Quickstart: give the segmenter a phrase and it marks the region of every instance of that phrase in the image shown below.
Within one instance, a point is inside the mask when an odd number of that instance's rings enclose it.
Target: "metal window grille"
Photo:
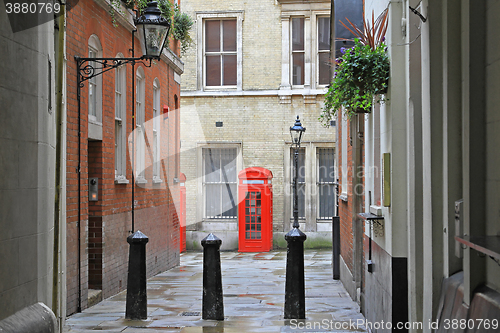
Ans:
[[[300,147],[298,158],[298,175],[297,180],[298,202],[298,215],[299,219],[305,219],[305,192],[306,188],[305,175],[305,149]],[[295,168],[294,161],[294,148],[291,148],[291,153],[290,157],[291,165],[290,169],[291,173],[290,178],[290,193],[292,214],[291,215],[291,219],[293,219],[293,190],[294,168]]]
[[[237,218],[237,168],[236,166],[237,148],[204,148],[202,152],[203,156],[204,172],[203,184],[205,199],[205,212],[207,218],[222,219],[232,219]]]
[[[335,185],[334,148],[317,148],[317,187],[318,197],[318,218],[321,219],[331,220],[335,213],[336,192]]]

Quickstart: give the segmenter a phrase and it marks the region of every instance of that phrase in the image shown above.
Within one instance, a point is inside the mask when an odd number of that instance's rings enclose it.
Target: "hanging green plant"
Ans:
[[[335,75],[332,83],[325,97],[325,104],[321,118],[326,122],[332,120],[338,110],[343,108],[349,116],[361,112],[370,112],[373,101],[379,102],[383,100],[383,95],[386,91],[388,86],[390,64],[386,51],[386,47],[383,42],[373,50],[368,45],[364,45],[356,38],[354,47],[346,50],[342,50],[344,53],[342,57],[336,60],[337,64]]]
[[[354,47],[349,49],[341,48],[342,56],[335,61],[336,68],[333,80],[325,97],[325,104],[319,120],[327,125],[336,115],[338,110],[343,110],[349,118],[356,113],[370,113],[373,102],[383,102],[388,86],[388,82],[390,75],[390,63],[387,53],[387,47],[384,42],[387,28],[387,9],[375,20],[372,12],[372,24],[364,20],[362,30],[348,20],[351,28],[341,22],[344,26],[356,36]],[[363,18],[364,16],[364,2],[363,4]]]
[[[176,4],[174,11],[174,26],[173,35],[175,39],[181,42],[181,54],[185,54],[186,50],[190,47],[193,41],[190,35],[190,31],[194,23],[187,13],[182,13]]]

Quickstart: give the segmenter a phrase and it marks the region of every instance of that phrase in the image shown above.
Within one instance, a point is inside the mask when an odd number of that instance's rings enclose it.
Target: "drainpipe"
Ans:
[[[56,70],[56,146],[55,169],[55,188],[54,211],[54,237],[53,260],[53,274],[52,297],[52,310],[55,314],[59,322],[59,326],[62,330],[62,314],[60,310],[59,299],[59,277],[60,279],[59,266],[60,236],[60,210],[61,188],[61,182],[62,166],[61,162],[62,152],[62,133],[63,111],[62,99],[63,97],[63,80],[64,58],[64,45],[65,23],[65,6],[63,5],[58,19],[58,42]]]

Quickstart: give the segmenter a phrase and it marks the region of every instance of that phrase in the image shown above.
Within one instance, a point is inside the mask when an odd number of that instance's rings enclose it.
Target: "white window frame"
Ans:
[[[309,179],[308,175],[310,160],[309,162],[308,156],[309,150],[304,146],[299,147],[299,161],[300,159],[301,151],[303,151],[304,161],[304,166],[303,173],[304,179],[302,182],[298,182],[298,187],[297,188],[299,192],[300,190],[299,184],[304,186],[303,193],[304,191],[304,216],[300,216],[300,213],[298,218],[299,222],[305,222],[307,218],[307,205],[309,201],[308,194],[309,196]],[[290,146],[290,169],[289,167],[290,173],[289,183],[290,185],[290,221],[293,222],[293,209],[294,187],[293,181],[294,175],[294,148]],[[299,169],[299,177],[302,171]],[[300,198],[297,199],[300,200]]]
[[[129,182],[126,178],[126,103],[126,66],[120,66],[115,69],[115,184],[128,184]],[[115,57],[120,58],[124,56],[120,53]]]
[[[88,80],[88,116],[89,122],[96,123],[94,124],[102,125],[102,75],[98,75]],[[91,35],[88,41],[88,58],[102,58],[102,47],[98,36],[94,34],[95,35]],[[94,113],[96,114],[91,114],[91,110],[90,106],[93,101],[94,99]],[[90,61],[89,64],[95,68],[97,63]],[[91,93],[93,97],[91,99]]]
[[[197,89],[200,91],[204,90],[208,91],[221,90],[242,90],[242,25],[244,13],[243,11],[229,11],[231,12],[222,11],[220,12],[198,12],[196,21],[197,27]],[[237,46],[236,50],[237,60],[237,82],[236,86],[206,86],[206,81],[205,48],[205,21],[212,19],[216,19],[220,20],[229,19],[236,19],[236,38]]]
[[[319,40],[320,42],[319,34],[320,30],[319,29],[319,22],[321,18],[326,18],[330,19],[329,15],[317,15],[316,18],[316,41],[315,45],[316,47],[315,52],[316,56],[315,61],[315,66],[316,70],[315,72],[316,76],[315,80],[316,84],[317,87],[321,87],[326,88],[330,83],[330,82],[323,84],[320,83],[320,53],[329,53],[330,50],[319,50]],[[332,79],[331,77],[330,80]]]
[[[135,170],[136,177],[135,179],[136,183],[141,184],[147,183],[145,176],[145,76],[143,68],[139,67],[136,72],[136,101],[135,120],[136,126],[135,145],[136,149],[135,154],[135,163],[136,161]]]
[[[303,10],[303,3],[297,0],[297,4],[287,4],[286,9],[282,11],[281,19],[282,21],[282,80],[280,89],[317,90],[325,90],[327,85],[319,85],[318,28],[318,17],[325,17],[330,15],[329,2],[311,4],[311,10]],[[304,85],[293,85],[292,35],[292,18],[304,17],[304,39],[305,43],[304,50],[305,54],[304,73]],[[283,3],[282,7],[285,7]],[[328,9],[323,8],[328,7]]]
[[[342,161],[342,168],[341,173],[342,171],[341,193],[341,197],[347,199],[348,187],[348,169],[347,171],[348,165],[347,161],[348,151],[347,153],[348,145],[347,143],[349,138],[348,135],[348,120],[344,115],[343,117],[343,111],[339,116],[341,119],[341,145],[342,149],[341,153]]]
[[[290,18],[290,34],[291,38],[290,49],[290,82],[293,88],[304,88],[306,84],[306,57],[307,59],[306,53],[306,49],[308,49],[307,41],[306,36],[307,36],[306,31],[306,25],[307,21],[305,17],[299,16],[294,16]],[[295,19],[303,19],[303,29],[304,35],[302,36],[304,44],[304,50],[293,50],[293,35],[294,25],[293,23]],[[302,54],[304,58],[304,82],[301,84],[294,84],[294,77],[297,73],[294,73],[294,65],[293,61],[294,55],[299,55],[297,54]]]
[[[316,171],[316,194],[317,192],[316,201],[316,205],[317,209],[316,216],[317,220],[324,220],[331,221],[332,217],[335,216],[335,206],[337,198],[336,197],[336,175],[337,173],[335,163],[335,158],[336,152],[334,147],[316,147],[316,163],[315,167]],[[328,182],[320,182],[319,175],[319,168],[321,167],[320,162],[320,149],[331,149],[333,152],[333,165],[332,163],[333,170],[330,172],[333,172],[333,180]],[[330,186],[330,187],[334,194],[333,211],[331,216],[321,216],[321,202],[320,198],[321,194],[321,186]]]
[[[237,221],[237,212],[235,217],[217,217],[213,218],[206,215],[206,198],[205,179],[205,175],[203,153],[203,149],[209,148],[216,149],[236,149],[236,175],[242,168],[241,143],[224,143],[199,143],[198,148],[198,178],[197,176],[199,189],[197,197],[197,216],[198,220],[227,222],[232,221]],[[237,192],[233,193],[237,204],[238,188],[238,180],[236,176],[236,191]]]
[[[161,126],[160,118],[161,120],[160,107],[161,93],[160,86],[158,78],[155,78],[153,85],[153,143],[153,162],[152,160],[153,168],[153,183],[161,183],[162,181],[160,172],[161,168],[161,158],[160,160],[161,153]]]

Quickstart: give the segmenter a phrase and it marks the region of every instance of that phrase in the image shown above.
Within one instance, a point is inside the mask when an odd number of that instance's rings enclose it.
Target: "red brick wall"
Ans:
[[[343,132],[343,126],[340,125],[342,121],[340,117],[338,121],[339,125],[338,127],[339,133],[338,153],[339,159],[339,179],[341,184],[343,180],[343,174],[347,171],[347,201],[339,200],[340,231],[341,235],[341,256],[351,272],[353,271],[353,243],[352,216],[352,186],[351,188],[352,180],[352,146],[350,140],[347,141],[347,170],[343,169],[343,160],[342,141],[345,134]],[[350,127],[349,122],[346,128],[348,132],[347,135],[348,139],[350,135]],[[343,188],[342,184],[339,188]]]
[[[351,137],[354,141],[354,137],[358,133],[350,133],[351,127],[350,121],[348,121],[347,127],[347,170],[343,170],[342,151],[342,140],[343,136],[341,123],[341,119],[339,116],[338,121],[339,141],[337,145],[338,149],[339,167],[339,180],[342,184],[343,177],[343,173],[347,171],[347,201],[339,200],[340,231],[341,235],[341,255],[344,261],[351,272],[353,272],[354,267],[353,248],[354,248],[353,221],[353,195],[352,188],[354,172],[353,165],[353,149]],[[361,165],[364,166],[364,153],[362,156]],[[363,185],[362,188],[364,188],[364,172],[361,181]],[[361,145],[362,152],[364,150],[364,143],[362,140]],[[363,223],[358,221],[357,223]]]
[[[126,288],[129,244],[125,241],[132,228],[132,172],[129,152],[127,147],[127,169],[126,174],[129,184],[114,184],[114,69],[102,75],[102,141],[89,141],[87,118],[88,82],[84,82],[84,86],[81,90],[81,136],[80,140],[81,170],[81,190],[78,194],[78,120],[76,66],[75,56],[88,57],[88,41],[91,35],[97,35],[101,43],[104,57],[115,57],[119,53],[131,58],[131,32],[121,25],[114,27],[109,13],[92,0],[81,1],[67,13],[67,173],[67,315],[77,311],[78,293],[78,263],[81,268],[81,308],[86,309],[88,288],[102,288],[104,298]],[[174,203],[179,200],[179,185],[173,181],[179,164],[178,155],[172,154],[180,146],[174,132],[179,123],[175,121],[176,111],[162,125],[162,151],[169,151],[173,157],[163,163],[166,170],[161,176],[164,183],[152,186],[152,168],[147,169],[145,173],[148,188],[135,187],[135,231],[140,230],[150,238],[147,248],[147,264],[148,276],[159,273],[179,263],[179,223]],[[159,78],[161,92],[160,106],[168,105],[171,111],[175,109],[174,96],[180,96],[180,87],[174,80],[174,70],[162,61],[155,61],[150,68],[138,63],[134,71],[140,66],[144,69],[146,93],[145,98],[145,121],[153,117],[153,80]],[[126,111],[126,126],[127,138],[132,129],[132,65],[126,65]],[[97,177],[99,181],[99,202],[88,202],[88,177]],[[78,259],[78,222],[81,230],[81,255]],[[138,38],[135,39],[135,57],[142,56]],[[80,216],[78,216],[78,200],[80,196]],[[146,166],[150,157],[146,153]],[[148,138],[152,138],[152,133],[148,133]]]

